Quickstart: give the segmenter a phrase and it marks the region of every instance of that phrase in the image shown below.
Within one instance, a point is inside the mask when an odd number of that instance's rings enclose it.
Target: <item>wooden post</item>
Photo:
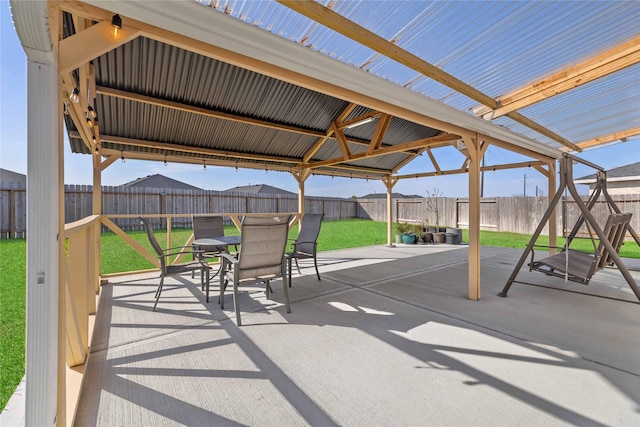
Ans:
[[[93,176],[92,199],[92,215],[102,215],[102,193],[101,176],[102,168],[100,152],[101,148],[97,143],[92,154]],[[100,239],[101,237],[101,226],[99,221],[98,224],[92,229],[93,233],[93,241],[92,248],[93,256],[92,260],[93,264],[91,270],[97,274],[90,279],[96,282],[93,283],[96,295],[99,293],[100,281],[101,249]],[[93,314],[96,310],[95,297],[90,312]]]
[[[467,136],[463,136],[464,142],[467,147],[470,156],[469,161],[468,186],[469,184],[469,228],[468,291],[468,298],[472,300],[479,300],[481,295],[480,290],[480,181],[481,145],[477,133],[474,139]]]
[[[291,172],[294,177],[298,183],[298,203],[299,221],[298,226],[300,232],[301,226],[301,219],[305,212],[305,180],[309,177],[310,173],[310,169],[299,169]],[[323,214],[324,212],[324,200],[323,202]]]
[[[549,245],[549,255],[552,256],[557,253],[557,217],[555,208],[554,208],[549,219],[548,225]],[[548,203],[551,204],[557,190],[556,187],[556,162],[554,161],[548,163]]]
[[[386,203],[387,210],[386,214],[387,218],[387,246],[391,247],[395,247],[392,237],[393,233],[393,228],[392,189],[399,180],[396,178],[392,178],[390,174],[381,179],[382,180],[387,190],[387,205]]]

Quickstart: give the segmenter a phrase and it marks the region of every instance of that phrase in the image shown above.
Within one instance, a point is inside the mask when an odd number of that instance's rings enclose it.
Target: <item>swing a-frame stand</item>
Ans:
[[[640,301],[640,288],[622,261],[618,253],[628,231],[640,247],[640,239],[630,225],[631,214],[621,212],[606,190],[606,172],[601,167],[565,153],[560,160],[560,184],[556,193],[521,257],[499,296],[506,297],[512,283],[524,283],[515,280],[529,254],[531,254],[530,271],[537,271],[587,285],[594,273],[610,264],[615,264],[624,277],[636,296]],[[538,238],[554,211],[565,189],[568,190],[581,212],[577,222],[567,237],[561,252],[535,262],[533,249]],[[584,164],[597,170],[597,180],[595,188],[586,204],[578,194],[573,181],[573,161]],[[573,250],[568,247],[584,223],[586,225],[594,245],[594,254]],[[591,211],[601,195],[603,195],[611,213],[603,229],[598,224]],[[595,241],[596,236],[600,244],[596,248]]]

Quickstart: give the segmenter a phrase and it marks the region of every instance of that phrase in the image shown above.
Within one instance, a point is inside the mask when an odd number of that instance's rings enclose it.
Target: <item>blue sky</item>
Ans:
[[[14,30],[8,0],[0,0],[0,167],[20,173],[27,173],[26,130],[26,57]],[[209,190],[224,190],[236,186],[254,184],[267,184],[297,193],[297,183],[289,173],[270,171],[238,170],[209,166],[205,172],[202,166],[170,163],[165,167],[162,163],[129,160],[124,163],[116,162],[103,173],[103,185],[119,185],[152,174],[161,174]],[[547,194],[547,180],[533,169],[517,169],[485,173],[484,195],[488,197],[523,195],[526,175],[526,195],[534,195],[537,189]],[[306,195],[341,197],[362,196],[369,193],[385,193],[385,187],[380,181],[312,176],[305,182]],[[402,180],[394,187],[394,192],[423,195],[436,188],[446,197],[467,197],[467,176],[463,175]],[[616,144],[584,152],[579,156],[609,169],[640,161],[640,137],[635,137],[623,144]],[[90,155],[72,154],[65,142],[65,184],[92,184]],[[487,165],[523,161],[523,157],[491,146],[485,159]],[[453,150],[434,150],[442,169],[459,168],[463,158]],[[434,170],[425,154],[402,169],[401,175]],[[574,176],[578,177],[593,173],[591,169],[579,166],[574,170]],[[582,186],[582,191],[586,191],[586,186]]]

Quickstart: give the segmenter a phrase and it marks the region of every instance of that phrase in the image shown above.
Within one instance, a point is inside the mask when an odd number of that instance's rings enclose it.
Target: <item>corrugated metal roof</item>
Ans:
[[[94,60],[97,87],[125,91],[132,96],[126,100],[99,90],[96,102],[104,148],[233,161],[222,152],[283,157],[290,160],[265,159],[268,165],[292,168],[303,158],[350,104],[346,101],[144,37],[139,37]],[[332,10],[495,98],[638,36],[639,5],[631,2],[581,3],[545,2],[441,2],[347,1],[324,1]],[[200,1],[216,10],[293,41],[423,95],[471,114],[477,102],[277,3],[269,1]],[[574,142],[638,126],[640,90],[639,64],[520,110],[524,115]],[[317,171],[331,174],[346,170],[371,169],[374,174],[389,173],[418,151],[355,160],[339,166],[327,165]],[[385,147],[438,135],[442,132],[394,116],[382,141]],[[370,140],[378,125],[376,121],[344,130],[351,153],[363,153],[368,147],[362,143]],[[557,150],[560,144],[506,117],[499,117],[495,123]],[[163,101],[273,123],[272,128],[172,108]],[[344,153],[333,136],[312,155],[312,162],[340,158]],[[156,142],[182,145],[189,148],[217,150],[217,153],[185,153],[151,146]],[[89,152],[74,131],[73,123],[66,118],[73,150],[79,152]],[[65,37],[74,34],[73,21],[66,12],[63,18]],[[350,113],[348,119],[354,119],[372,111],[361,104]],[[146,146],[127,147],[118,137],[149,142]],[[283,130],[284,126],[299,127],[308,133]],[[139,97],[152,97],[160,102],[146,102]],[[261,163],[249,156],[248,164]]]
[[[626,1],[586,2],[466,2],[426,1],[419,2],[322,0],[322,4],[348,19],[436,66],[494,98],[534,82],[637,37],[640,33],[640,3]],[[205,1],[201,2],[225,13],[393,82],[462,110],[469,111],[478,103],[455,91],[279,4],[271,1]],[[640,82],[637,65],[600,79],[595,83],[571,91],[535,105],[521,112],[529,118],[571,140],[576,142],[635,127],[640,116]],[[555,142],[508,119],[496,119],[498,123],[544,143],[559,146]],[[569,109],[570,114],[558,114]]]
[[[134,151],[220,160],[224,157],[180,153],[175,151],[148,147],[129,147],[125,144],[114,142],[112,137],[182,145],[194,148],[212,149],[231,152],[301,159],[317,141],[319,137],[203,115],[103,93],[107,89],[123,90],[135,97],[139,95],[239,116],[303,128],[323,134],[346,108],[348,102],[187,51],[148,38],[140,37],[94,60],[98,90],[95,107],[99,116],[102,147],[120,151]],[[439,131],[397,118],[393,118],[383,139],[383,145],[391,145],[437,135]],[[372,168],[380,173],[387,173],[407,158],[407,154],[398,153],[347,163],[358,168]],[[342,152],[336,140],[332,136],[311,159],[317,161],[342,157]],[[348,138],[365,141],[371,138],[378,124],[374,122],[344,130]],[[70,138],[74,152],[89,153],[80,138]],[[372,112],[369,108],[357,106],[348,117],[353,118]],[[351,153],[360,153],[367,150],[367,145],[350,143]],[[330,166],[320,169],[331,174],[338,174],[343,170]],[[271,163],[293,168],[296,161]],[[75,135],[72,120],[66,119],[71,136]]]

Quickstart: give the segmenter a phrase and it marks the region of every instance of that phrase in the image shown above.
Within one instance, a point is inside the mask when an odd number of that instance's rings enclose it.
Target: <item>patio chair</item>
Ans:
[[[152,310],[155,311],[163,286],[165,277],[199,270],[201,274],[201,285],[206,291],[206,301],[209,302],[209,272],[211,268],[200,255],[202,251],[196,250],[186,250],[182,247],[177,247],[162,249],[154,235],[152,226],[146,218],[139,217],[139,219],[144,226],[146,230],[149,241],[160,262],[161,275],[159,284],[155,294],[155,302]],[[180,255],[181,254],[194,254],[194,260],[189,262],[176,264],[169,264],[169,257]]]
[[[218,237],[224,236],[223,216],[197,215],[192,215],[192,223],[194,239]],[[228,251],[228,246],[196,246],[195,249],[203,252],[197,255],[203,258],[214,258],[219,257],[219,253]],[[192,279],[194,276],[195,272],[192,272]],[[211,277],[215,277],[216,273]],[[196,255],[194,254],[194,260]]]
[[[266,286],[267,299],[271,292],[270,281],[276,278],[282,277],[286,310],[287,314],[291,312],[287,284],[286,268],[284,256],[291,216],[283,216],[259,217],[245,216],[242,221],[241,228],[241,246],[237,257],[227,253],[221,253],[220,292],[220,303],[222,310],[224,306],[224,294],[227,281],[233,282],[233,295],[237,324],[241,326],[241,320],[239,302],[239,285],[264,282]]]
[[[292,262],[294,260],[299,274],[301,273],[297,259],[313,259],[316,273],[318,280],[321,280],[318,269],[317,262],[317,242],[324,214],[304,214],[302,218],[300,231],[298,237],[293,243],[293,252],[286,255],[288,263],[288,273],[289,287],[291,287],[291,278]]]

